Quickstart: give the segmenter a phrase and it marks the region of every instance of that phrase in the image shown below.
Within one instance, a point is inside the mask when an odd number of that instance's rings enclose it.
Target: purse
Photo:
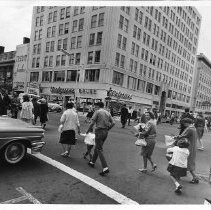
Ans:
[[[137,139],[135,143],[136,146],[146,146],[147,144],[148,143],[144,140],[146,139]]]
[[[173,152],[168,152],[170,153],[166,153],[166,158],[169,162],[172,158],[173,154]]]

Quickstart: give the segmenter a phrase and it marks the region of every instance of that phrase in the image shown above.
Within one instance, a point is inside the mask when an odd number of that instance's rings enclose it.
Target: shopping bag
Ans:
[[[138,131],[140,130],[140,126],[143,130],[146,126],[146,124],[142,123],[138,123],[137,125],[133,126],[137,132]]]
[[[174,137],[166,135],[165,136],[165,141],[166,147],[172,146],[176,140],[175,141]]]
[[[147,144],[148,143],[144,140],[146,139],[137,139],[135,143],[136,146],[146,146]]]

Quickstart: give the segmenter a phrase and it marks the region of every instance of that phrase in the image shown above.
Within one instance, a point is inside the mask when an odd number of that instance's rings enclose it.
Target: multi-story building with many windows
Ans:
[[[33,13],[29,60],[29,67],[30,75],[28,80],[39,84],[42,93],[51,95],[56,94],[64,95],[68,97],[77,98],[79,102],[86,101],[93,99],[105,101],[109,89],[109,100],[123,101],[138,108],[156,107],[163,112],[169,112],[174,111],[179,112],[183,111],[185,107],[190,107],[190,100],[191,96],[199,33],[201,22],[201,16],[194,7],[169,7],[165,6],[159,7],[59,7],[38,7],[33,8]]]
[[[211,63],[207,57],[203,54],[202,53],[199,55],[197,55],[197,60],[195,70],[194,81],[192,98],[191,109],[195,112],[201,112],[206,114],[204,115],[211,115]]]

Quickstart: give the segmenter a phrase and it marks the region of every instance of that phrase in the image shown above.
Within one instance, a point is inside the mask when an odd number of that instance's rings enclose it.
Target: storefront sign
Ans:
[[[95,89],[79,89],[79,93],[82,94],[96,94],[97,92],[97,90]]]
[[[75,93],[75,90],[72,88],[62,88],[58,87],[60,88],[51,87],[51,93],[64,94],[68,94],[66,95],[73,94]]]
[[[24,82],[15,82],[14,85],[14,89],[21,91],[24,90]]]
[[[39,95],[39,88],[33,88],[27,87],[27,93],[30,94]]]
[[[39,89],[40,84],[36,82],[28,82],[27,85],[27,87],[32,88],[38,88]]]
[[[131,100],[132,99],[132,95],[123,93],[119,91],[111,90],[110,91],[109,96],[111,97],[112,96],[118,98],[128,99]]]

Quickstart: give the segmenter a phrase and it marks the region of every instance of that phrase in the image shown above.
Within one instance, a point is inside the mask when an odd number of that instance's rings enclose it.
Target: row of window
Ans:
[[[93,46],[102,45],[102,38],[103,32],[97,32],[95,33],[91,33],[90,36],[89,42],[89,46]],[[82,47],[82,36],[79,36],[75,37],[71,37],[70,47],[70,51],[72,49],[77,49]],[[64,38],[66,39],[59,39],[57,43],[57,49],[58,51],[62,49],[67,50],[68,48],[68,38]],[[55,41],[49,41],[45,43],[47,44],[46,45],[45,52],[54,52],[55,48]],[[33,47],[33,54],[40,54],[41,52],[41,43],[37,44],[34,44]]]
[[[89,51],[88,53],[87,64],[98,64],[100,63],[101,55],[101,51],[99,50],[95,51]],[[81,61],[81,53],[71,53],[69,57],[69,65],[80,65]],[[55,66],[65,66],[67,65],[66,60],[67,56],[63,54],[64,55],[57,55],[56,57],[56,61]],[[53,67],[53,56],[51,55],[49,56],[45,56],[44,59],[44,67]],[[40,57],[33,57],[32,62],[32,68],[39,68],[41,67],[40,62]]]
[[[169,22],[169,25],[168,22],[168,17],[167,19],[164,15],[163,17],[163,21],[161,21],[161,14],[156,8],[155,11],[155,16],[154,18],[160,23],[162,23],[162,26],[165,28],[173,35],[182,43],[184,43],[185,47],[191,50],[191,46],[190,48],[191,42],[188,41],[188,37],[191,41],[194,41],[194,44],[196,47],[198,40],[197,38],[193,36],[193,32],[192,34],[186,26],[185,28],[185,24],[182,23],[182,32],[184,32],[184,35],[181,33],[179,31],[175,26],[175,25]],[[135,15],[135,20],[141,24],[142,24],[143,17],[143,13],[136,8]],[[151,33],[152,27],[152,20],[145,16],[145,18],[144,27],[150,31]],[[153,33],[153,34],[159,36],[160,31],[160,27],[155,23],[154,22]],[[161,34],[164,33],[164,35],[167,33],[162,30],[161,29]],[[196,35],[198,36],[198,31]],[[179,21],[181,20],[179,19],[178,19]],[[163,40],[164,42],[166,41],[164,40]],[[179,24],[180,26],[180,21]],[[135,32],[135,27],[134,30]],[[165,39],[165,36],[164,37]]]
[[[129,76],[127,78],[127,88],[133,90],[137,91],[136,90],[150,94],[159,95],[160,93],[160,86],[154,84],[146,81]],[[177,99],[175,100],[183,101],[189,103],[190,97],[185,95],[181,93],[178,93],[174,91],[170,90],[168,94],[168,98]],[[115,84],[122,86],[123,86],[124,80],[124,74],[123,74],[119,72],[113,71],[113,74],[112,83]]]
[[[79,81],[80,75],[80,74],[79,70],[68,70],[66,71],[43,71],[42,73],[42,77],[41,81],[44,82],[74,82]],[[99,82],[100,70],[98,69],[86,69],[85,72],[84,82]],[[31,72],[30,75],[30,82],[38,82],[39,80],[40,72]]]
[[[101,14],[94,15],[92,16],[91,21],[91,28],[94,28],[104,26],[104,13],[99,13]],[[82,31],[84,30],[84,18],[82,18],[78,20],[73,20],[72,25],[72,33]],[[70,23],[69,22],[65,23],[59,24],[58,33],[58,35],[64,35],[69,33],[69,31]],[[47,35],[46,33],[47,38],[55,37],[56,35],[56,26],[52,26],[47,28]],[[42,29],[38,29],[40,30],[35,30],[34,40],[40,40],[42,37]]]
[[[161,29],[160,31],[160,27],[154,23],[153,32],[153,34],[159,38],[162,42],[167,43],[168,46],[171,47],[177,51],[177,48],[180,46],[176,40],[175,40],[163,30]],[[191,42],[189,42],[187,38],[181,33],[176,29],[175,30],[172,34],[173,36],[184,45],[186,49],[190,51],[190,53],[196,53],[196,48],[198,40],[195,36],[194,39],[194,45],[196,46],[193,46]],[[137,40],[140,40],[141,34],[141,29],[134,25],[133,28],[133,37],[136,38],[137,36]],[[148,47],[150,40],[149,35],[144,32],[143,33],[143,43],[147,45]],[[148,39],[145,38],[147,37]]]
[[[157,56],[152,53],[149,54],[149,51],[143,48],[141,50],[141,55],[140,57],[143,61],[150,62],[148,63],[158,68],[167,72],[170,72],[173,76],[175,71],[175,76],[177,76],[181,78],[183,78],[184,75],[180,77],[180,73],[181,71],[181,74],[189,75],[186,73],[182,73],[183,72],[182,70],[180,71],[177,67],[179,67],[182,69],[187,71],[188,73],[193,74],[193,67],[191,66],[183,60],[178,57],[174,54],[173,53],[171,57],[165,57],[167,58],[175,64],[178,66],[176,67],[172,64],[169,64],[166,60],[164,63],[164,60]],[[120,55],[120,53],[116,53],[115,60],[115,65],[118,67],[125,68],[125,57],[124,55]],[[129,69],[129,70],[133,72],[133,71],[136,72],[137,68],[136,69],[137,65],[139,59],[135,60],[131,58],[130,60]],[[139,46],[134,43],[133,45],[132,43],[131,54],[136,56],[137,58],[139,55]],[[120,56],[121,58],[121,62],[122,64],[120,66]],[[134,66],[136,67],[133,67],[133,63],[135,63]],[[178,70],[178,75],[177,73]]]

